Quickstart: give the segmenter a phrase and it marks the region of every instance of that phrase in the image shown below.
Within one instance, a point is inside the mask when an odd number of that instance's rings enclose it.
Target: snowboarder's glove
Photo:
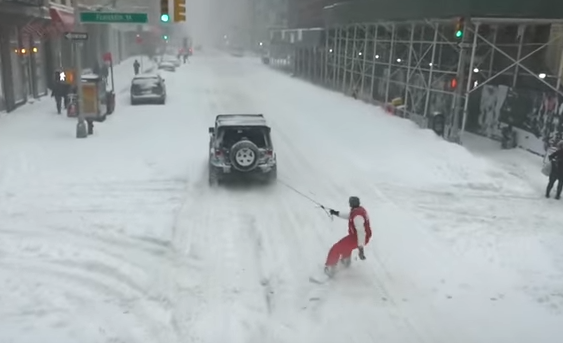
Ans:
[[[360,260],[365,260],[366,258],[364,252],[364,248],[362,247],[357,248],[359,249],[359,256]]]
[[[334,215],[337,216],[339,215],[339,211],[333,210],[335,209],[330,209],[329,211],[330,215]]]

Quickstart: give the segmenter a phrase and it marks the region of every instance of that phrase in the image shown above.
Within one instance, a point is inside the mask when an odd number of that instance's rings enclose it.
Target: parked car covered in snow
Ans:
[[[165,104],[166,100],[166,90],[165,79],[157,74],[142,74],[134,77],[131,83],[131,87],[130,91],[131,95],[131,104],[134,105],[144,103],[150,103]]]
[[[230,52],[232,56],[239,57],[243,57],[244,55],[244,49],[240,46],[233,46]]]
[[[169,55],[163,55],[160,62],[167,62],[171,63],[177,68],[181,66],[181,61],[177,56]]]
[[[176,67],[174,63],[172,62],[167,61],[163,61],[158,64],[158,69],[167,71],[174,72],[176,71]]]

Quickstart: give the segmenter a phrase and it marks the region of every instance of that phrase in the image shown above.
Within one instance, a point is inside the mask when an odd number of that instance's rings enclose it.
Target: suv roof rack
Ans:
[[[262,114],[219,114],[216,118],[217,125],[222,126],[267,126],[266,120]]]
[[[218,114],[216,118],[216,119],[232,117],[264,117],[263,114]]]

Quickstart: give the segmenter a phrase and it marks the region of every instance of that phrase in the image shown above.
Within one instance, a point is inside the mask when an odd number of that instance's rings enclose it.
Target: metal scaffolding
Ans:
[[[446,117],[446,138],[459,143],[465,129],[472,96],[487,85],[505,85],[512,88],[529,89],[563,95],[561,88],[563,34],[552,29],[563,21],[534,19],[492,18],[455,18],[396,22],[378,22],[325,28],[323,40],[314,46],[303,46],[294,41],[282,39],[272,43],[273,51],[283,51],[283,64],[295,74],[366,101],[384,105],[402,103],[394,112],[398,115],[410,118],[424,128],[431,116],[439,112]],[[547,50],[548,46],[558,46],[559,55]],[[294,30],[284,30],[284,37],[290,36]],[[462,34],[456,37],[456,28],[462,27]]]

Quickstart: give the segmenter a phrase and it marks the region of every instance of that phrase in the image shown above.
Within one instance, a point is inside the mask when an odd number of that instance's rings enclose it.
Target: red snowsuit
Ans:
[[[338,216],[344,219],[348,219],[348,235],[333,245],[328,254],[325,266],[334,266],[343,258],[350,258],[353,250],[359,247],[364,247],[370,240],[372,233],[370,225],[369,217],[366,210],[360,206],[359,207],[353,208],[349,214],[345,213],[338,214]]]

